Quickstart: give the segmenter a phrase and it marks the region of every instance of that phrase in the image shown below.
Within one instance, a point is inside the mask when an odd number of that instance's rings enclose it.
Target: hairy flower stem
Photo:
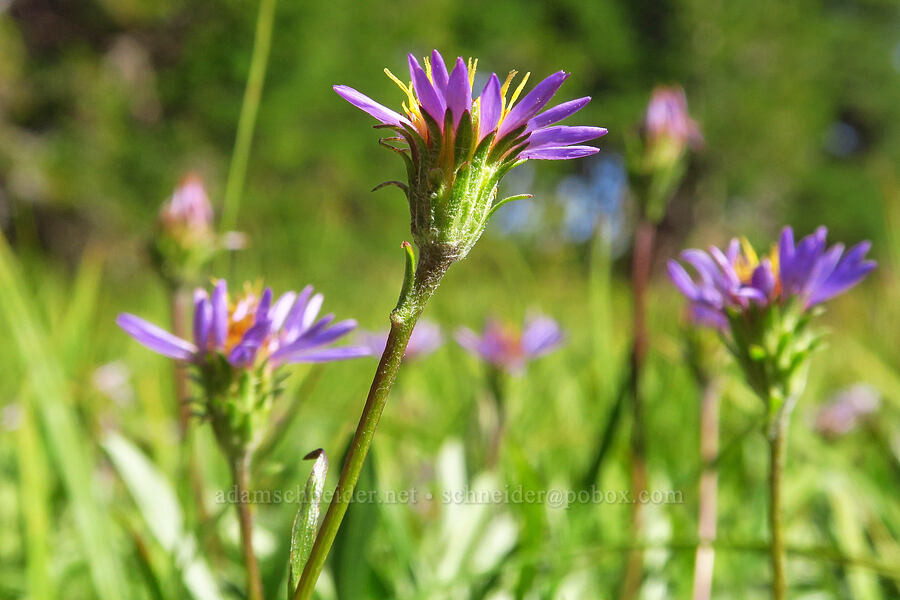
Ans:
[[[333,498],[319,531],[295,592],[293,600],[309,600],[312,596],[315,586],[348,507],[375,433],[376,428],[393,385],[410,337],[417,321],[435,290],[455,257],[453,251],[444,251],[442,246],[424,248],[420,255],[414,278],[409,268],[399,302],[390,315],[391,327],[385,349],[375,373],[359,423],[350,445]]]
[[[246,583],[248,600],[260,600],[264,598],[259,567],[253,548],[253,529],[251,509],[251,498],[249,480],[250,455],[245,455],[232,459],[231,464],[232,474],[237,493],[236,506],[238,513],[240,529],[242,550],[245,565],[247,581]]]
[[[643,217],[639,222],[635,234],[632,269],[633,315],[633,343],[631,353],[630,390],[633,421],[631,439],[631,488],[632,498],[639,499],[647,488],[644,410],[641,386],[641,377],[648,346],[648,334],[646,324],[646,293],[649,282],[656,225]],[[641,585],[643,566],[643,551],[638,548],[629,553],[620,597],[624,600],[630,600],[636,597]],[[641,503],[636,501],[632,506],[631,521],[633,539],[639,542],[643,531],[643,512]]]
[[[698,519],[698,536],[699,544],[696,552],[693,588],[693,600],[710,600],[713,580],[715,551],[713,545],[716,535],[717,507],[717,488],[718,478],[716,462],[719,454],[719,394],[717,382],[711,379],[704,384],[700,407],[700,456],[703,467],[700,481]]]
[[[774,418],[768,429],[768,438],[770,449],[769,491],[769,518],[771,539],[770,544],[770,556],[772,571],[772,600],[782,600],[786,597],[785,550],[783,534],[782,507],[782,483],[786,452],[786,437],[790,416],[790,410],[782,410]]]

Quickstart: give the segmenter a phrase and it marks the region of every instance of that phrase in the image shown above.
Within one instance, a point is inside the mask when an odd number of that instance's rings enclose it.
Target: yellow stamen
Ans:
[[[753,247],[745,237],[741,237],[740,242],[743,253],[750,265],[750,266],[754,267],[759,264],[759,259]]]
[[[434,85],[434,79],[432,73],[432,67],[430,61],[428,57],[423,57],[425,68],[426,75],[430,82]]]
[[[474,86],[474,81],[478,63],[478,59],[476,57],[475,59],[469,58],[468,61],[468,68],[469,80],[470,88]]]
[[[530,76],[530,72],[525,74],[522,80],[517,87],[504,111],[503,116],[506,116],[510,111],[517,100],[528,80]]]
[[[418,102],[414,94],[412,82],[407,86],[387,68],[383,69],[387,76],[406,94],[409,101],[410,106],[417,106]]]
[[[513,70],[508,73],[508,74],[502,86],[500,91],[501,101],[501,114],[503,114],[503,110],[505,110],[506,104],[506,94],[508,89],[517,73],[517,71]]]

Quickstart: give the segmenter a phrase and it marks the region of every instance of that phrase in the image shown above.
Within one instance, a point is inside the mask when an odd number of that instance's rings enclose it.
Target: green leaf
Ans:
[[[197,554],[196,540],[185,532],[183,515],[173,487],[169,481],[150,461],[141,451],[125,438],[115,433],[110,433],[105,438],[103,446],[126,487],[131,494],[150,532],[164,550],[170,554],[182,574],[185,586],[194,598],[201,600],[219,600],[221,595],[208,566]]]
[[[299,581],[314,544],[318,528],[320,508],[328,467],[328,461],[325,452],[320,448],[306,455],[303,460],[315,460],[305,487],[303,496],[292,528],[290,550],[287,598],[291,600],[294,596]]]

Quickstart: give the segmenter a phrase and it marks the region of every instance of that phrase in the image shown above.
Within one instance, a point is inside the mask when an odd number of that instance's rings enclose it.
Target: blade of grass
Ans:
[[[23,514],[26,551],[26,579],[29,599],[40,600],[54,598],[52,579],[49,567],[50,504],[49,491],[49,477],[43,449],[40,445],[39,436],[31,407],[27,407],[23,410],[22,419],[18,431],[18,456],[21,486],[21,505]]]
[[[244,187],[251,146],[257,118],[265,77],[270,50],[275,10],[276,0],[261,0],[257,20],[250,68],[237,129],[236,138],[226,184],[224,204],[221,225],[222,231],[231,231],[236,225],[241,195]]]
[[[193,597],[199,600],[218,600],[222,598],[214,579],[206,563],[196,555],[196,540],[184,531],[184,518],[172,485],[164,475],[147,459],[145,455],[127,440],[115,433],[110,433],[103,442],[103,446],[120,476],[131,494],[149,529],[162,548],[172,555],[187,588]]]
[[[49,337],[40,324],[32,309],[34,302],[23,288],[21,276],[5,237],[0,236],[0,313],[8,325],[10,334],[32,387],[31,401],[45,434],[44,438],[57,469],[61,476],[66,494],[70,501],[76,528],[88,565],[97,596],[104,600],[119,600],[130,597],[123,575],[126,571],[117,554],[112,525],[108,512],[103,509],[94,485],[91,450],[88,440],[83,436],[71,408],[68,387],[65,382],[62,369],[47,346]]]

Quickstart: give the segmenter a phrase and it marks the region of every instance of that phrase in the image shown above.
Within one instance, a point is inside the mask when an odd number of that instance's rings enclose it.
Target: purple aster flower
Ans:
[[[828,438],[837,438],[852,431],[861,421],[875,413],[880,408],[880,399],[878,391],[869,385],[863,384],[857,384],[840,392],[827,404],[818,411],[815,420],[815,428],[819,433]]]
[[[712,246],[707,253],[700,250],[685,250],[681,256],[682,260],[693,268],[697,276],[692,277],[680,263],[671,259],[668,264],[669,277],[678,289],[691,303],[692,317],[701,324],[724,328],[728,327],[728,311],[741,312],[754,307],[763,308],[773,304],[799,303],[803,311],[824,302],[856,285],[876,266],[875,262],[865,258],[871,244],[865,241],[845,252],[842,243],[826,248],[826,228],[822,227],[795,245],[793,230],[787,226],[783,231],[779,242],[767,257],[759,258],[747,240],[733,240],[725,251]]]
[[[683,89],[679,86],[658,86],[653,92],[645,114],[644,127],[648,142],[651,146],[662,143],[672,145],[672,150],[678,155],[689,145],[696,149],[703,146],[703,138],[698,125],[691,117],[688,110],[686,96]]]
[[[497,187],[500,180],[509,170],[526,160],[565,160],[595,154],[600,149],[583,144],[604,135],[608,130],[598,127],[557,125],[589,103],[589,97],[569,101],[544,110],[569,75],[563,71],[553,73],[523,96],[528,74],[513,88],[516,72],[512,70],[502,83],[497,74],[492,74],[477,98],[473,90],[477,61],[458,58],[449,70],[442,57],[436,50],[421,63],[411,54],[408,58],[410,82],[406,84],[386,69],[387,74],[400,88],[405,96],[401,114],[344,85],[333,86],[339,95],[380,122],[380,127],[392,130],[397,136],[383,139],[382,143],[400,154],[406,164],[409,183],[390,182],[404,189],[410,204],[413,234],[420,248],[442,244],[453,260],[464,257],[480,236],[490,213],[509,199],[497,200]]]
[[[517,374],[523,372],[527,362],[553,351],[563,343],[564,335],[558,324],[548,317],[538,316],[527,321],[521,335],[506,328],[496,320],[487,320],[481,337],[470,329],[464,327],[457,330],[455,337],[460,346],[494,366],[509,372]]]
[[[134,315],[123,313],[118,316],[116,322],[127,333],[144,346],[164,356],[203,366],[211,355],[220,355],[235,369],[246,369],[265,364],[272,368],[286,363],[323,362],[367,356],[370,350],[360,346],[334,347],[330,345],[356,327],[355,320],[346,320],[335,323],[333,314],[318,318],[323,300],[322,294],[313,294],[313,286],[307,286],[301,293],[287,292],[274,301],[271,289],[267,287],[260,295],[247,286],[239,297],[229,298],[226,282],[219,279],[211,295],[202,289],[196,290],[194,299],[193,342],[184,340]]]
[[[435,323],[423,319],[417,323],[411,335],[404,354],[404,359],[414,360],[430,355],[442,345],[444,340],[440,327]],[[385,332],[360,332],[360,343],[369,349],[372,356],[379,359],[385,350],[388,334],[385,330]]]

